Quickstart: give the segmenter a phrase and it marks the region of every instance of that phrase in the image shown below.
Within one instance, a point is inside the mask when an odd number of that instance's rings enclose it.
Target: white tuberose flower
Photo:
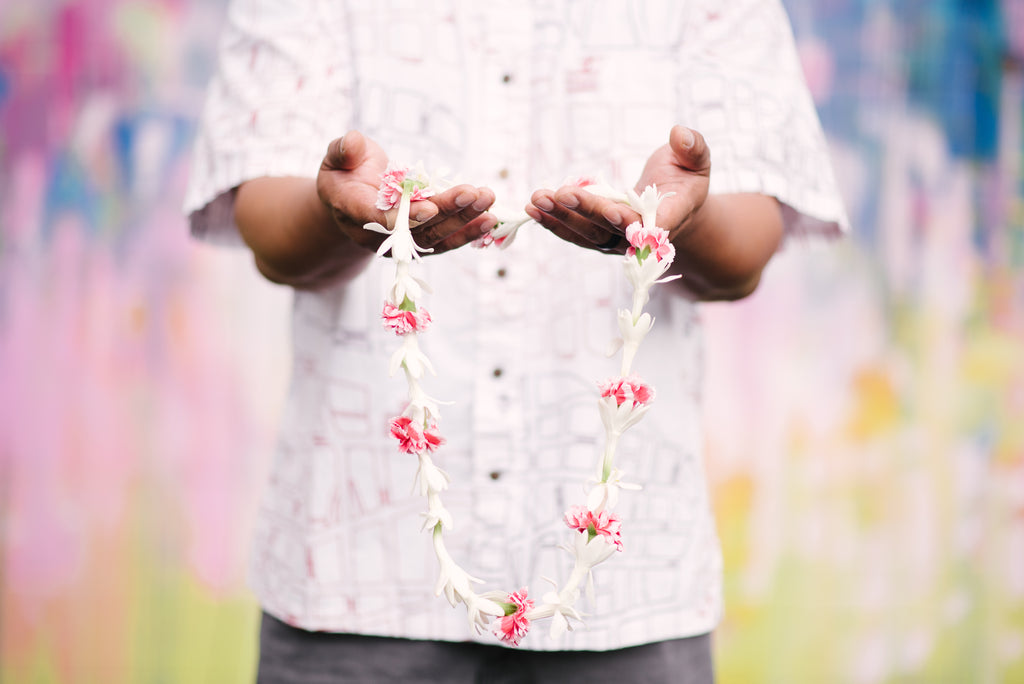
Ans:
[[[493,601],[472,591],[471,582],[479,583],[483,581],[471,576],[455,563],[445,548],[441,526],[435,526],[433,533],[433,544],[440,568],[438,580],[435,586],[435,595],[444,594],[449,603],[455,608],[460,601],[466,605],[470,625],[478,631],[486,630],[489,620],[488,616],[498,617],[504,615],[504,610]]]
[[[675,194],[671,192],[661,195],[657,193],[656,185],[653,184],[646,187],[639,196],[633,189],[627,190],[627,194],[629,205],[636,211],[641,214],[643,225],[647,227],[654,227],[656,224],[656,217],[658,205],[662,200]]]
[[[608,432],[619,435],[640,420],[649,409],[650,404],[635,405],[631,402],[625,402],[619,405],[613,397],[608,396],[598,399],[598,405],[603,424]]]
[[[661,278],[671,265],[671,261],[666,259],[661,261],[650,257],[639,263],[635,257],[625,256],[623,262],[625,274],[634,289],[634,310],[642,308],[649,299],[649,290],[655,283],[663,283],[678,279],[682,275],[677,275]],[[639,306],[636,305],[639,299]]]
[[[420,515],[424,517],[424,522],[420,530],[435,529],[440,524],[443,529],[450,530],[454,529],[454,521],[449,511],[444,507],[437,490],[431,491],[427,494],[428,504],[428,510]]]
[[[424,292],[431,293],[432,291],[428,284],[410,273],[408,261],[395,261],[395,278],[389,294],[390,302],[396,306],[400,306],[405,298],[415,302],[419,300]]]
[[[513,242],[520,227],[532,219],[524,212],[512,210],[504,206],[493,206],[489,211],[497,218],[498,222],[495,227],[490,233],[491,240],[503,250],[508,248]]]
[[[591,511],[598,512],[607,509],[614,508],[618,501],[620,489],[633,490],[639,490],[643,488],[638,484],[621,481],[622,473],[618,468],[613,468],[605,482],[589,481],[593,485],[587,496],[587,506]]]
[[[389,373],[392,377],[403,364],[410,376],[417,380],[423,376],[425,370],[429,370],[433,375],[437,374],[427,356],[418,348],[417,335],[413,334],[404,335],[402,345],[393,354],[390,361]]]
[[[428,496],[431,492],[436,493],[446,490],[451,478],[440,468],[435,465],[426,451],[422,451],[417,454],[419,462],[414,482],[414,487],[421,496]]]

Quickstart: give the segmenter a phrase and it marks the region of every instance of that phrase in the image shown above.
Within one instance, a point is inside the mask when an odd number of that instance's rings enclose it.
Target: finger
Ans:
[[[459,184],[431,198],[431,202],[437,206],[439,215],[453,215],[462,212],[468,208],[475,210],[478,214],[486,210],[493,204],[495,197],[493,192],[488,188],[480,188],[467,184]]]
[[[686,127],[677,124],[670,130],[669,144],[679,166],[689,171],[705,174],[710,171],[711,161],[709,148],[702,134]]]
[[[366,223],[375,222],[384,225],[393,225],[395,209],[386,213],[376,208],[377,194],[378,189],[371,185],[360,183],[345,183],[328,188],[328,195],[329,205],[339,219],[360,227]]]
[[[417,243],[424,247],[432,247],[445,241],[451,236],[462,231],[466,224],[475,220],[483,214],[494,202],[494,193],[489,189],[464,184],[452,188],[421,204],[432,204],[436,209],[436,214],[427,221],[414,228],[413,233]],[[490,227],[497,222],[491,216]]]
[[[435,253],[440,253],[461,247],[468,243],[473,242],[492,230],[497,224],[497,218],[487,212],[466,223],[458,230],[448,235],[445,239],[434,245]]]
[[[567,242],[589,249],[599,249],[599,246],[592,241],[584,238],[575,231],[571,229],[556,217],[551,214],[541,211],[535,204],[528,204],[525,208],[526,213],[535,221],[561,239]]]
[[[334,140],[330,143],[322,164],[323,168],[331,170],[350,170],[354,169],[364,162],[368,155],[366,139],[359,131],[348,131],[343,137]]]
[[[627,206],[605,197],[594,194],[576,186],[565,186],[556,191],[554,198],[555,202],[587,218],[606,232],[613,232],[620,235],[623,228],[639,218],[639,214]]]
[[[532,197],[535,206],[557,220],[560,225],[574,232],[581,239],[571,241],[590,248],[602,247],[609,244],[616,235],[621,235],[620,231],[605,218],[589,199],[578,196],[584,192],[567,186],[560,189],[555,193],[545,190],[536,191]],[[586,212],[580,209],[585,206]],[[621,214],[617,217],[621,220]]]

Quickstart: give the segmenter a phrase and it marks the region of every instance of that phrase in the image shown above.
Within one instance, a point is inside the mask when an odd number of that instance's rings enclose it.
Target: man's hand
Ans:
[[[380,147],[357,132],[351,132],[330,144],[316,179],[295,177],[259,177],[242,183],[235,193],[235,218],[241,235],[252,251],[258,270],[271,281],[304,289],[317,289],[350,280],[363,270],[385,237],[362,227],[368,222],[393,223],[394,214],[389,217],[375,207],[378,188],[388,161]],[[495,218],[485,212],[495,198],[491,190],[460,184],[428,200],[412,203],[413,234],[418,244],[437,253],[456,248],[476,239],[497,224]]]
[[[635,187],[638,193],[651,184],[656,184],[659,194],[674,193],[659,205],[657,225],[668,230],[673,241],[684,230],[691,216],[700,209],[707,197],[711,163],[707,145],[700,134],[681,126],[674,126],[670,133],[669,143],[657,149],[649,158]],[[624,235],[625,228],[641,216],[627,205],[591,193],[582,187],[567,185],[555,191],[539,190],[534,193],[526,210],[530,216],[561,238],[584,247],[610,253],[624,253],[628,245]]]
[[[346,237],[366,249],[375,251],[386,237],[363,228],[366,223],[374,222],[393,227],[396,208],[384,213],[375,206],[379,186],[388,161],[382,149],[374,142],[357,131],[352,131],[330,143],[317,178],[317,192],[337,226]],[[463,184],[452,187],[426,200],[413,203],[410,210],[413,237],[421,248],[432,248],[436,254],[457,248],[482,236],[496,225],[496,219],[486,212],[496,199],[492,190]]]
[[[708,195],[711,168],[710,151],[701,133],[675,125],[670,132],[668,143],[654,151],[648,160],[635,187],[638,193],[651,184],[657,185],[658,194],[675,193],[658,204],[657,225],[667,230],[677,251],[672,271],[683,275],[682,286],[687,294],[703,299],[736,299],[749,295],[757,286],[763,269],[781,241],[783,228],[780,207],[774,198],[759,194]],[[525,210],[531,217],[560,238],[583,247],[609,253],[624,254],[629,244],[624,236],[625,228],[641,218],[638,213],[626,205],[591,193],[578,186],[564,186],[555,191],[537,190]]]

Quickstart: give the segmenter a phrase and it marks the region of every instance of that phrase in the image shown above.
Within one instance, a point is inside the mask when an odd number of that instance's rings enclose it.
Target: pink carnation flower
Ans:
[[[440,446],[446,442],[445,438],[440,433],[436,421],[429,421],[423,432],[427,452],[435,452]]]
[[[398,440],[398,449],[407,454],[420,454],[424,452],[436,452],[438,447],[445,442],[438,429],[436,422],[430,421],[425,428],[419,425],[408,416],[399,416],[391,419],[391,436]]]
[[[589,510],[586,506],[578,505],[572,507],[565,513],[564,520],[567,526],[580,532],[586,532],[591,535],[599,535],[605,537],[611,542],[615,544],[617,550],[622,551],[621,532],[621,520],[616,514],[606,510],[596,514]]]
[[[413,332],[422,332],[426,330],[432,320],[428,311],[422,308],[416,311],[409,311],[403,310],[389,302],[385,302],[382,314],[383,324],[397,335],[403,335]]]
[[[405,453],[414,454],[425,452],[433,452],[447,440],[442,437],[435,421],[430,421],[425,428],[415,422],[407,416],[400,416],[391,420],[390,425],[391,434],[399,443],[399,449]]]
[[[425,451],[427,447],[427,442],[422,429],[410,418],[406,416],[400,416],[391,420],[390,425],[391,435],[397,439],[399,443],[399,449],[406,453],[413,454]]]
[[[646,247],[649,254],[654,254],[659,262],[665,259],[674,259],[675,249],[669,240],[669,232],[658,227],[647,228],[638,221],[629,225],[624,232],[631,246],[627,250],[627,255],[633,257],[639,252],[645,257],[643,253]]]
[[[526,612],[534,607],[534,601],[527,598],[527,590],[524,588],[509,594],[507,602],[515,608],[513,612],[496,620],[493,629],[494,634],[504,642],[517,647],[530,628],[530,621],[526,616]]]
[[[390,167],[381,175],[381,183],[375,205],[378,209],[385,211],[397,206],[400,202],[403,190],[403,185],[410,171],[409,167]],[[414,188],[410,196],[411,202],[426,199],[433,195],[433,191],[419,184]]]
[[[587,530],[590,518],[590,512],[585,505],[574,505],[564,514],[564,521],[568,527],[575,529],[582,532]]]
[[[602,397],[613,397],[619,406],[631,401],[633,408],[648,404],[653,398],[654,394],[653,389],[635,376],[613,378],[598,384]]]
[[[472,245],[475,248],[485,248],[491,246],[492,244],[499,247],[509,238],[508,234],[496,238],[493,231],[489,231],[473,242]]]

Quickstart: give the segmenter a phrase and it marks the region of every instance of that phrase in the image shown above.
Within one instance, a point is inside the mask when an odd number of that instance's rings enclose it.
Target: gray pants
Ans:
[[[424,641],[359,635],[310,632],[292,627],[265,613],[261,624],[258,684],[385,684],[394,682],[408,684],[454,683],[475,684],[571,684],[576,681],[591,684],[712,684],[714,680],[710,634],[605,652],[581,651],[546,652],[522,650],[465,642]]]

